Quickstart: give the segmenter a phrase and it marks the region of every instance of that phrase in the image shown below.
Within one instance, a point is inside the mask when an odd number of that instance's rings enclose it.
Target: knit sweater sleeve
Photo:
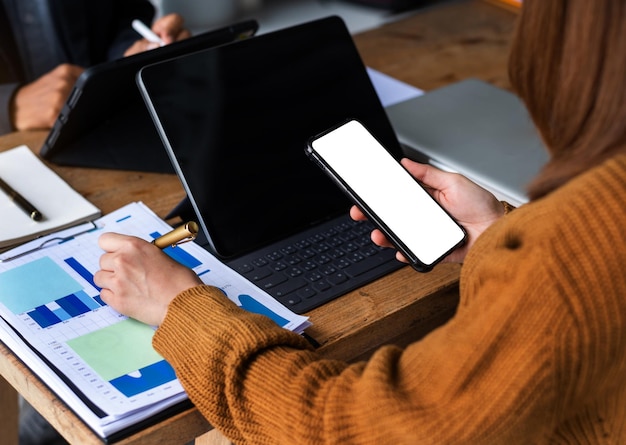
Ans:
[[[333,443],[351,444],[468,443],[491,443],[486,438],[508,436],[527,437],[534,432],[520,430],[525,423],[519,416],[518,409],[531,416],[537,404],[549,405],[551,394],[545,351],[551,347],[528,340],[522,342],[518,337],[525,331],[524,322],[514,315],[519,306],[513,303],[505,313],[494,303],[483,312],[468,311],[422,341],[404,350],[390,346],[380,349],[368,363],[348,364],[320,359],[298,336],[277,327],[267,320],[243,312],[226,302],[216,289],[197,287],[178,296],[169,309],[166,321],[155,334],[155,347],[174,367],[190,398],[208,420],[236,443],[257,444],[291,443],[306,444]],[[536,391],[542,396],[530,398]],[[508,433],[500,430],[513,427]]]
[[[165,321],[155,334],[154,347],[173,365],[190,397],[206,418],[236,443],[360,444],[533,443],[550,438],[595,398],[604,396],[611,386],[623,388],[626,371],[623,291],[626,287],[624,275],[611,265],[625,262],[624,207],[611,202],[626,196],[626,184],[614,185],[613,190],[588,181],[544,202],[520,207],[481,236],[468,257],[461,276],[461,301],[456,315],[448,323],[405,349],[389,346],[381,348],[368,362],[350,364],[320,358],[299,335],[286,331],[264,317],[243,311],[224,298],[219,290],[203,285],[181,293],[170,305]],[[609,235],[589,237],[588,218],[592,216]],[[603,199],[603,208],[588,203]],[[624,175],[626,160],[619,167]]]

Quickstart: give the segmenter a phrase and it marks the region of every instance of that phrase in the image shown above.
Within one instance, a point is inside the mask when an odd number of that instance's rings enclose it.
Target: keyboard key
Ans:
[[[302,275],[303,272],[298,268],[296,267],[292,267],[284,272],[290,277],[294,277]]]
[[[318,243],[312,246],[312,247],[316,252],[321,253],[328,251],[330,248],[329,246],[323,243]]]
[[[283,259],[287,264],[292,265],[297,264],[301,262],[301,260],[298,256],[294,255],[288,255]]]
[[[352,252],[359,249],[360,248],[359,244],[352,242],[346,242],[342,247],[343,250],[347,252]]]
[[[306,240],[302,240],[297,242],[293,245],[297,248],[296,249],[300,250],[308,248],[310,245],[310,243]]]
[[[282,258],[282,254],[279,252],[275,251],[268,254],[267,257],[270,261],[277,261]]]
[[[327,244],[332,247],[336,247],[341,245],[342,243],[343,245],[343,241],[341,238],[337,237],[332,237],[334,238],[330,238],[327,240]]]
[[[287,276],[281,273],[277,273],[256,283],[260,287],[264,289],[269,289],[278,285],[288,280]]]
[[[336,268],[341,269],[348,267],[352,264],[349,260],[343,258],[334,262],[333,264]]]
[[[321,243],[325,241],[325,237],[321,234],[317,234],[307,239],[313,244],[316,244]]]
[[[322,280],[323,277],[319,272],[315,271],[310,273],[309,273],[304,276],[305,278],[306,279],[311,282],[315,282],[321,280]]]
[[[292,255],[296,253],[297,251],[297,249],[293,246],[288,246],[281,249],[281,252],[286,255]]]
[[[307,299],[314,297],[317,293],[314,289],[313,287],[307,286],[297,291],[297,295],[302,298]]]
[[[353,240],[358,237],[357,236],[354,232],[350,231],[341,234],[340,237],[344,242],[348,242]]]
[[[261,267],[267,265],[267,261],[263,258],[259,258],[252,261],[253,265],[257,267]]]
[[[278,285],[272,289],[271,288],[271,293],[277,297],[282,297],[290,293],[307,285],[308,283],[302,278],[298,278],[296,279],[292,279]]]
[[[295,305],[296,305],[302,301],[301,298],[296,295],[290,295],[289,297],[285,298],[281,298],[279,301],[284,305],[289,308]]]
[[[304,263],[300,264],[300,268],[301,266],[304,270],[309,271],[314,269],[317,268],[317,264],[315,262],[311,261],[305,261]]]
[[[348,276],[344,273],[342,272],[338,272],[338,273],[328,276],[327,279],[331,284],[335,285],[340,284],[348,280]]]
[[[325,238],[330,238],[336,235],[338,233],[333,229],[329,229],[322,233]]]
[[[379,254],[379,249],[377,249],[374,247],[370,245],[371,246],[366,246],[361,249],[360,251],[363,255],[368,256],[372,256],[377,254],[378,252]]]
[[[342,250],[338,249],[334,249],[327,252],[327,255],[333,259],[335,259],[344,256],[345,254]]]
[[[314,257],[317,253],[315,250],[309,248],[299,251],[299,254],[302,258],[307,259]]]
[[[321,265],[328,263],[332,261],[332,259],[329,255],[323,254],[320,255],[315,258],[315,260],[316,262]]]
[[[343,232],[351,230],[353,227],[353,225],[347,222],[344,222],[335,226],[335,230],[339,232]]]
[[[336,272],[337,271],[336,268],[329,264],[328,264],[321,268],[321,273],[325,274],[326,275],[330,275]]]
[[[246,275],[247,278],[252,281],[258,281],[269,276],[273,273],[272,270],[266,267],[262,267],[264,268],[257,268],[253,270],[247,274]]]
[[[394,255],[376,255],[368,257],[362,261],[351,265],[343,270],[348,276],[353,277],[360,275],[384,263],[391,261],[395,261]]]
[[[370,233],[372,229],[371,228],[364,225],[360,225],[354,228],[354,233],[358,234],[359,235],[369,234]]]
[[[323,280],[316,281],[318,282],[313,283],[313,288],[317,290],[319,292],[323,292],[331,288],[331,286],[327,281]]]
[[[364,256],[359,252],[352,252],[347,255],[346,259],[351,262],[355,263],[363,260],[364,258]]]
[[[240,274],[244,275],[253,270],[254,268],[251,264],[247,263],[243,264],[241,264],[235,267],[234,270]]]
[[[278,272],[283,270],[287,268],[288,266],[287,264],[281,261],[280,261],[273,263],[273,267],[272,265],[273,270]]]

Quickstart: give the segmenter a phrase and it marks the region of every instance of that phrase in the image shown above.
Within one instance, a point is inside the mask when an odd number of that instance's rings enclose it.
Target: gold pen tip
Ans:
[[[189,221],[186,225],[187,230],[192,234],[197,234],[199,230],[199,228],[198,224],[194,221]]]

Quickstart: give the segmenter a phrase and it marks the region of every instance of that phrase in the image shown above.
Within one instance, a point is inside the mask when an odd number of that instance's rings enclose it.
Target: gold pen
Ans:
[[[152,243],[160,249],[164,249],[169,246],[175,247],[177,245],[186,242],[192,241],[196,238],[199,228],[197,223],[193,221],[190,221],[163,235],[153,240]]]

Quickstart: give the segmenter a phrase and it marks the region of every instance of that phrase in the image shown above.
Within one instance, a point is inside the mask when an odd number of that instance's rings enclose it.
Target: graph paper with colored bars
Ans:
[[[96,221],[96,228],[57,244],[36,250],[25,256],[0,264],[0,315],[25,341],[45,359],[61,378],[71,383],[102,426],[156,404],[168,405],[187,398],[172,368],[151,346],[154,328],[128,318],[116,312],[100,299],[100,290],[93,281],[93,275],[99,268],[99,258],[103,252],[97,245],[97,239],[105,231],[114,231],[151,240],[172,229],[141,203],[133,203]],[[307,326],[306,318],[295,315],[194,243],[187,243],[164,249],[165,253],[195,271],[205,283],[217,286],[232,300],[246,309],[266,315],[285,328],[297,331]],[[0,331],[5,337],[11,334],[5,329]],[[39,375],[45,383],[47,377]],[[7,252],[2,257],[15,253]]]

